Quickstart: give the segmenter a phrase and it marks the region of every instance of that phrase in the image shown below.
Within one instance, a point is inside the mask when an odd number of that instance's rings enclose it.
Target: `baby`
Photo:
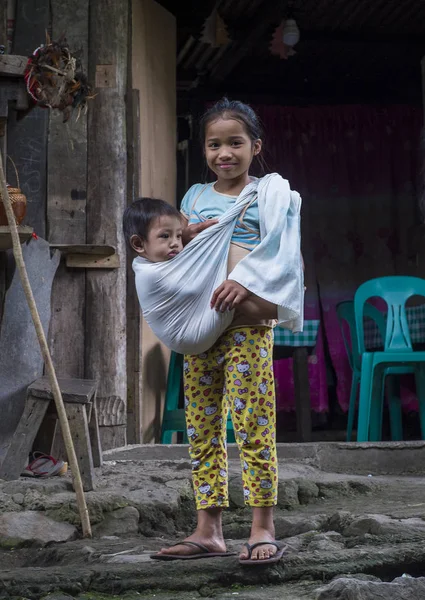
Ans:
[[[126,209],[123,218],[123,226],[126,242],[138,255],[154,263],[167,261],[175,257],[183,248],[182,236],[183,226],[181,216],[177,209],[162,200],[144,197],[135,201]]]
[[[184,224],[181,214],[172,206],[163,200],[144,197],[135,201],[125,210],[123,218],[123,228],[126,241],[130,248],[140,256],[154,263],[165,262],[175,257],[183,248],[183,234]],[[276,307],[270,303],[258,297],[249,296],[236,310],[235,319],[241,313],[251,318],[260,320],[271,311],[273,319]]]

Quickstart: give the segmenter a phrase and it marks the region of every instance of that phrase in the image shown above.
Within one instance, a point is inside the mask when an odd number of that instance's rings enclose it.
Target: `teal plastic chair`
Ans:
[[[352,370],[352,379],[347,424],[347,434],[346,438],[347,442],[351,441],[353,429],[356,404],[360,384],[361,374],[361,357],[359,350],[354,310],[354,301],[343,301],[337,305],[336,310],[341,330],[343,340],[350,366]],[[400,393],[395,377],[392,377],[387,383],[388,401],[390,417],[391,435],[393,441],[402,440],[402,431],[401,410]],[[386,326],[384,314],[371,304],[365,303],[363,316],[374,321],[383,340],[384,339]],[[385,385],[383,384],[380,405],[381,414],[383,410]],[[392,368],[385,370],[384,377],[396,374]],[[349,340],[346,334],[346,329],[342,323],[347,322],[350,338]],[[376,432],[374,436],[381,437],[381,432]]]
[[[179,408],[180,393],[183,376],[183,363],[184,359],[183,355],[171,351],[167,383],[164,411],[161,430],[161,435],[160,442],[163,444],[172,444],[172,434],[178,432],[183,432],[183,443],[188,443],[186,429],[185,412],[184,408]],[[232,422],[229,413],[227,421],[227,442],[234,443],[235,439]]]
[[[425,298],[425,280],[415,277],[393,276],[374,279],[366,282],[359,287],[355,294],[354,303],[358,348],[361,358],[361,372],[357,442],[374,441],[382,427],[382,412],[380,404],[382,396],[383,375],[389,367],[399,374],[414,372],[416,381],[422,439],[425,439],[425,351],[413,351],[406,314],[406,302],[413,296],[421,296]],[[363,316],[366,303],[372,297],[382,298],[387,304],[386,324],[383,351],[367,352],[364,341],[364,325]]]

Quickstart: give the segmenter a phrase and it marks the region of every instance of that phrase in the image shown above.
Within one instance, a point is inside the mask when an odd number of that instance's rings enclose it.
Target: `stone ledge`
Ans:
[[[363,475],[371,474],[376,475],[418,475],[425,474],[425,441],[411,442],[347,443],[333,442],[277,444],[278,457],[280,461],[290,460],[306,462],[324,471],[340,473]],[[133,445],[104,452],[104,459],[110,461],[179,460],[188,458],[188,446],[183,444],[169,445],[154,444],[150,445]],[[229,458],[235,460],[238,456],[237,444],[228,444]]]

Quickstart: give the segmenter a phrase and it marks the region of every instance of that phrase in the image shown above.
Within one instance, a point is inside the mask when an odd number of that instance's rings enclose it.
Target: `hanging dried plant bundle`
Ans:
[[[77,120],[82,110],[87,111],[87,101],[94,97],[85,74],[82,69],[80,60],[71,54],[64,35],[57,41],[51,41],[47,34],[46,44],[37,48],[29,59],[25,73],[25,79],[28,93],[39,106],[49,107],[63,112],[64,122],[68,120],[73,110],[77,110]]]

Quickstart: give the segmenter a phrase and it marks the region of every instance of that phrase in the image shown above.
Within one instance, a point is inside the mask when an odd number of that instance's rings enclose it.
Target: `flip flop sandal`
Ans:
[[[237,553],[233,552],[215,552],[211,551],[205,546],[196,542],[186,541],[175,543],[172,547],[181,545],[186,546],[193,548],[197,548],[198,552],[186,555],[176,554],[156,554],[150,555],[151,559],[167,561],[176,560],[190,560],[207,558],[220,557],[224,557],[233,556]]]
[[[263,542],[258,542],[251,545],[245,542],[244,546],[248,549],[248,558],[244,559],[239,559],[239,564],[245,566],[247,565],[252,566],[260,566],[274,564],[278,563],[289,546],[276,542],[269,542],[265,541]],[[252,560],[252,552],[255,548],[267,545],[272,545],[277,548],[277,552],[271,557],[267,559],[260,559]]]
[[[51,456],[36,452],[33,455],[34,459],[27,466],[21,474],[21,475],[29,477],[44,478],[51,477],[59,474],[64,467],[64,461],[55,459]]]

